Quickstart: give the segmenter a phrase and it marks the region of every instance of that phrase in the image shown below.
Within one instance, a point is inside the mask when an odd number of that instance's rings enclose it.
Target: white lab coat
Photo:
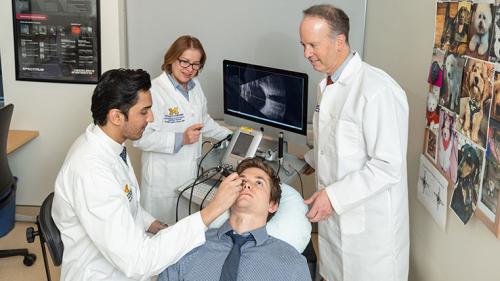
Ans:
[[[98,127],[91,124],[83,135],[78,138],[72,146],[56,179],[52,215],[55,223],[60,231],[64,249],[60,280],[66,281],[93,280],[119,281],[140,280],[149,280],[152,275],[159,274],[168,266],[176,262],[189,251],[205,242],[205,227],[198,212],[171,227],[160,231],[154,236],[147,235],[146,231],[155,218],[142,209],[139,203],[140,193],[131,162],[127,159],[128,166],[119,156],[122,146],[110,138]]]
[[[382,71],[361,61],[359,55],[355,54],[342,73],[337,82],[327,87],[325,78],[319,83],[316,111],[313,118],[314,134],[314,149],[306,153],[306,161],[316,169],[317,186],[326,190],[335,212],[327,219],[319,222],[319,238],[320,274],[329,281],[398,281],[407,280],[409,257],[409,227],[406,161],[408,123],[408,106],[405,93],[395,81]]]
[[[202,136],[222,139],[232,132],[218,124],[207,114],[207,102],[199,82],[196,78],[193,79],[195,86],[189,93],[189,101],[179,92],[175,88],[164,71],[163,73],[152,81],[151,91],[153,102],[152,110],[154,115],[154,121],[148,125],[141,139],[133,144],[142,150],[142,170],[141,191],[143,195],[141,199],[142,206],[155,217],[166,223],[171,224],[175,223],[176,202],[178,195],[177,189],[196,177],[197,161],[201,154],[202,143],[201,138],[197,143],[183,146],[178,152],[174,154],[175,132],[182,133],[190,126],[196,123],[203,123]],[[185,211],[188,207],[183,197],[179,209]]]

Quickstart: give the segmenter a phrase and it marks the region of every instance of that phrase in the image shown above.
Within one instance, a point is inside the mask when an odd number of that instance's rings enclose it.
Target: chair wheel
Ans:
[[[36,259],[36,255],[34,254],[29,254],[25,256],[23,260],[23,264],[26,266],[30,266],[33,265]]]
[[[33,227],[28,227],[26,230],[26,234],[27,242],[29,243],[33,243],[35,239],[35,231]]]

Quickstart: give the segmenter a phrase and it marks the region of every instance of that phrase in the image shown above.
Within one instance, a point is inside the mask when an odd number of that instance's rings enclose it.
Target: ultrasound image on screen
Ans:
[[[240,133],[237,139],[231,152],[231,154],[233,154],[241,157],[245,157],[254,137],[252,136],[244,133]]]
[[[302,90],[304,81],[295,77],[248,68],[242,68],[238,66],[229,66],[225,74],[225,83],[224,87],[227,110],[258,119],[264,120],[300,130],[302,126],[303,111],[302,113],[303,98]]]

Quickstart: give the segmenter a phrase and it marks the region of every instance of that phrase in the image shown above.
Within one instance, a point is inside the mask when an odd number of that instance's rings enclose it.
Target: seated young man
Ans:
[[[287,243],[268,235],[266,228],[267,219],[277,211],[281,193],[279,181],[271,167],[258,158],[243,160],[238,166],[236,170],[243,182],[243,187],[238,198],[231,208],[229,219],[219,229],[212,229],[206,232],[206,243],[190,252],[175,264],[169,267],[159,276],[158,281],[191,280],[222,281],[265,280],[282,281],[295,280],[306,281],[311,279],[306,260],[297,250]]]

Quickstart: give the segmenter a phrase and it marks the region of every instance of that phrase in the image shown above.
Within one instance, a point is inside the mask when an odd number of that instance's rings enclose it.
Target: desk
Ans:
[[[39,131],[18,130],[9,130],[7,144],[7,154],[8,154],[35,138],[39,135]]]

